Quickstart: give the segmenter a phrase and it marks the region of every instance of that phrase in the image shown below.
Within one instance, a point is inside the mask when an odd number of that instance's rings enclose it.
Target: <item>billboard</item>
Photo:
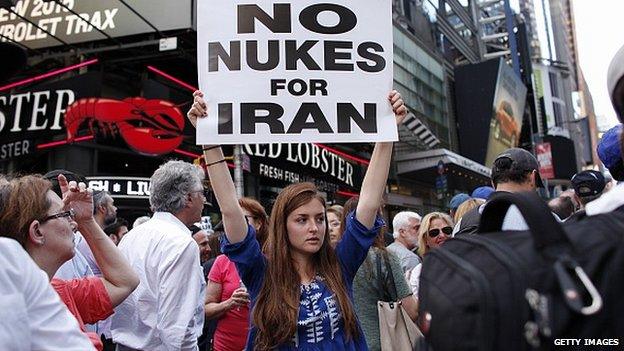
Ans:
[[[555,178],[553,162],[551,144],[547,142],[543,143],[535,144],[535,150],[537,157],[539,165],[539,170],[540,176],[544,179],[551,179]]]
[[[486,166],[492,164],[497,155],[507,149],[517,147],[521,131],[527,89],[511,68],[501,60],[500,63],[493,102],[491,119],[490,123],[488,144],[485,162]]]
[[[0,9],[0,41],[14,41],[33,49],[64,45],[64,42],[70,44],[107,39],[98,29],[113,37],[119,37],[156,31],[152,27],[138,16],[135,11],[161,31],[190,28],[192,16],[192,0],[165,1],[161,0],[135,0],[127,2],[130,7],[117,0],[61,0],[57,1],[29,0],[20,0],[9,10],[4,8]]]
[[[537,93],[536,98],[540,108],[541,116],[538,116],[538,119],[545,129],[547,131],[556,126],[555,114],[552,101],[550,74],[547,66],[535,63],[533,66],[534,81]]]
[[[99,142],[104,141],[116,143],[116,139],[121,139],[131,150],[146,155],[160,155],[170,153],[182,144],[185,138],[184,129],[186,125],[184,114],[176,104],[168,99],[176,97],[166,92],[159,94],[167,99],[158,98],[158,91],[145,89],[146,96],[125,96],[119,92],[117,98],[101,97],[102,79],[103,72],[92,71],[67,78],[34,85],[22,86],[5,94],[0,94],[0,161],[6,159],[32,154],[35,148],[52,141],[58,141],[61,136],[65,135],[65,142],[71,143],[92,135],[101,137]],[[184,101],[178,98],[174,101]]]
[[[150,178],[134,177],[124,177],[110,176],[106,177],[98,176],[87,177],[89,188],[95,191],[107,191],[114,198],[146,199],[148,199],[150,194],[149,190]]]
[[[527,89],[511,68],[501,59],[496,59],[474,64],[457,67],[455,71],[455,85],[456,107],[458,123],[458,136],[461,155],[489,167],[497,155],[506,149],[517,146],[520,138],[525,107]]]
[[[545,135],[543,139],[543,143],[549,143],[551,148],[552,160],[552,165],[555,179],[563,179],[567,180],[573,178],[571,177],[579,171],[576,156],[576,149],[577,145],[570,139],[564,136]]]
[[[89,72],[68,78],[20,88],[5,94],[0,94],[0,138],[3,142],[19,140],[26,138],[49,140],[51,136],[65,132],[64,116],[67,108],[78,99],[96,96],[100,96],[102,76],[100,72]]]

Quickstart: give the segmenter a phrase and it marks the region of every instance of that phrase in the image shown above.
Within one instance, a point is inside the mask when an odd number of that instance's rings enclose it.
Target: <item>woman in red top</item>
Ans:
[[[92,192],[83,183],[69,182],[61,174],[58,179],[63,195],[63,200],[51,190],[51,182],[39,176],[26,176],[14,179],[9,182],[8,199],[0,216],[0,235],[10,237],[18,241],[42,270],[50,277],[51,283],[72,314],[76,317],[81,330],[87,334],[97,349],[102,350],[102,343],[96,333],[86,333],[84,324],[97,322],[106,318],[113,313],[113,308],[119,304],[135,289],[139,282],[138,277],[110,239],[106,235],[94,220]],[[103,278],[91,277],[66,281],[52,278],[61,265],[72,258],[74,254],[74,231],[77,227],[88,243],[103,274]]]
[[[239,276],[234,263],[224,255],[219,255],[215,261],[208,275],[208,282],[205,307],[206,319],[218,319],[217,327],[213,339],[213,347],[215,351],[239,351],[245,348],[249,326],[249,296]],[[267,236],[268,224],[268,217],[265,210],[259,202],[250,198],[240,198],[239,203],[249,224],[255,228],[259,242],[262,246]]]

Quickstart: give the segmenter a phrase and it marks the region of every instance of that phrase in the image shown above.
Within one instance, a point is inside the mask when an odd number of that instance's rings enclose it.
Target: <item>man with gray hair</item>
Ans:
[[[388,246],[388,250],[399,257],[401,266],[404,272],[409,271],[421,263],[421,259],[413,251],[417,249],[418,241],[418,232],[420,227],[421,217],[419,214],[409,211],[403,211],[396,214],[393,219],[393,232],[394,242]]]
[[[204,300],[205,284],[199,260],[199,249],[187,227],[200,220],[204,204],[203,173],[197,166],[181,161],[169,161],[158,168],[151,177],[150,192],[150,204],[155,212],[150,220],[128,232],[120,243],[119,248],[140,277],[140,285],[116,310],[112,324],[113,339],[118,345],[117,350],[197,350],[197,338],[201,335],[204,317]]]

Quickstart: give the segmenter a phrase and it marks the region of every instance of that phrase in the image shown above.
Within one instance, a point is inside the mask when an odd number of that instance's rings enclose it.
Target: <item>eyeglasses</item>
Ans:
[[[40,220],[40,224],[50,220],[60,218],[68,218],[68,220],[73,220],[75,216],[75,213],[73,209],[70,209],[70,210],[57,213],[46,217]]]
[[[449,226],[445,227],[441,228],[443,229],[432,229],[428,231],[428,235],[433,238],[434,237],[438,236],[440,233],[441,232],[447,235],[451,235],[453,231],[453,228]]]

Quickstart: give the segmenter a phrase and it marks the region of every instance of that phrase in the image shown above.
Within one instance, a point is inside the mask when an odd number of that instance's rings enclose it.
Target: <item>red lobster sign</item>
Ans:
[[[87,98],[78,100],[69,106],[66,110],[64,122],[67,132],[68,141],[73,141],[82,123],[88,121],[90,130],[93,134],[95,125],[101,131],[112,136],[118,133],[133,150],[142,154],[151,155],[159,155],[171,152],[180,145],[183,139],[183,134],[185,119],[181,111],[172,103],[163,100],[135,97],[122,100],[117,100],[101,98]]]

